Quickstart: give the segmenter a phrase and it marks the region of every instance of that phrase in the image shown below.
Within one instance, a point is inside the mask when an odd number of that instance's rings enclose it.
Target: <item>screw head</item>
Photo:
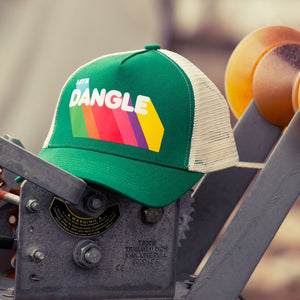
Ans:
[[[101,258],[101,252],[100,248],[94,241],[90,240],[81,240],[75,247],[73,251],[73,258],[76,264],[81,267],[86,268],[92,268],[96,266],[99,262]]]
[[[102,200],[99,198],[95,196],[91,196],[88,200],[88,208],[93,211],[97,211],[101,209],[103,205]]]
[[[163,215],[163,208],[154,208],[148,207],[150,208],[144,208],[142,211],[142,218],[144,222],[150,224],[154,224],[158,223],[161,219]]]
[[[105,194],[100,192],[96,192],[98,193],[89,196],[86,201],[86,207],[89,211],[94,212],[98,212],[104,208],[107,202],[107,198]]]
[[[97,264],[99,261],[101,257],[101,254],[98,248],[93,247],[89,249],[84,253],[84,257],[87,263],[92,264]]]
[[[45,258],[45,253],[40,250],[33,248],[35,249],[30,249],[29,254],[33,260],[33,261],[37,263],[43,261]]]
[[[40,261],[44,260],[45,258],[45,254],[42,252],[37,250],[38,251],[35,251],[33,255],[35,259],[35,260]]]
[[[32,200],[28,200],[25,206],[26,206],[27,210],[30,212],[37,212],[41,210],[41,207],[39,201],[35,199],[30,199]]]

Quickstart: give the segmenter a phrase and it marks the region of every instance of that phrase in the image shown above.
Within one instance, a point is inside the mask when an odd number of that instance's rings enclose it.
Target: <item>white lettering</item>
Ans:
[[[69,107],[73,107],[73,106],[77,105],[77,104],[79,100],[81,95],[81,91],[78,89],[74,89],[71,96],[70,100]]]
[[[133,107],[130,105],[129,104],[130,97],[129,93],[125,92],[127,93],[124,93],[123,100],[121,108],[123,111],[132,112],[134,111],[134,107]]]
[[[148,103],[150,100],[150,98],[146,96],[139,95],[137,98],[135,107],[135,111],[136,113],[146,115],[148,112],[146,108],[147,108]]]
[[[106,90],[104,89],[102,89],[100,95],[99,94],[98,90],[96,87],[93,91],[90,103],[90,104],[92,107],[95,103],[96,102],[99,107],[103,106],[105,97],[106,95]]]
[[[79,106],[83,104],[89,105],[90,101],[90,93],[89,88],[87,88],[82,95],[78,103]]]
[[[135,107],[132,106],[130,95],[128,92],[125,92],[123,96],[121,92],[117,90],[111,90],[107,92],[103,87],[99,95],[99,89],[95,88],[93,90],[91,98],[89,88],[86,88],[83,94],[82,94],[80,89],[74,89],[70,98],[69,107],[80,106],[84,104],[86,105],[93,106],[96,104],[101,107],[105,104],[108,108],[113,109],[120,109],[127,112],[134,112],[138,114],[146,115],[148,112],[147,108],[150,101],[151,101],[149,97],[141,95],[137,96]],[[77,81],[78,85],[88,82],[89,78],[85,79],[81,79]]]
[[[112,90],[108,92],[107,93],[105,99],[105,103],[108,108],[112,109],[116,109],[120,107],[122,100],[122,96],[121,92],[120,92],[116,90]]]
[[[83,78],[85,79],[81,79],[77,80],[77,84],[76,82],[77,85],[84,84],[88,84],[89,82],[89,78]]]

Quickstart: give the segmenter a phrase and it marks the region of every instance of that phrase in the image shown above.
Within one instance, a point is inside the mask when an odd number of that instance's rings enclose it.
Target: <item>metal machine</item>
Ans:
[[[241,161],[254,162],[263,167],[258,176],[256,167],[235,167],[207,174],[194,191],[190,190],[177,201],[166,207],[158,208],[144,207],[117,193],[89,185],[82,180],[44,161],[25,150],[19,142],[9,137],[0,138],[1,191],[0,199],[0,299],[135,299],[206,299],[234,300],[238,298],[252,273],[299,193],[298,182],[300,158],[300,120],[299,111],[294,115],[292,102],[298,102],[298,74],[300,63],[300,33],[285,27],[272,27],[257,31],[243,41],[234,53],[227,68],[226,81],[228,97],[233,111],[241,118],[234,129],[234,133]],[[199,274],[196,269],[247,189],[249,189],[230,224]],[[282,102],[293,109],[288,112],[273,104],[271,108],[283,114],[274,120],[268,118],[269,100],[275,102],[270,89],[276,86],[283,93]],[[253,45],[247,69],[244,65],[242,77],[237,67],[249,45]],[[247,96],[243,98],[241,90],[237,90],[231,82],[246,77],[245,85],[239,84],[237,89],[246,86]],[[267,70],[273,66],[278,66],[276,59],[284,66],[271,79]],[[249,108],[236,109],[241,97]],[[262,89],[259,84],[264,80],[269,84]]]

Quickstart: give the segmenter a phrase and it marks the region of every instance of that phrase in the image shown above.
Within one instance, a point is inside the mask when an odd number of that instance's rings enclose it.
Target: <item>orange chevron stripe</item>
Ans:
[[[82,104],[83,114],[84,112],[84,117],[89,138],[94,139],[100,139],[96,123],[94,117],[92,109],[92,107],[85,104]]]

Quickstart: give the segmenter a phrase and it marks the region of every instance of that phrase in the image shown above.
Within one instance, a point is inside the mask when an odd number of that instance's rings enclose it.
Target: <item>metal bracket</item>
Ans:
[[[4,138],[0,137],[0,166],[14,173],[48,191],[56,195],[71,205],[74,206],[85,213],[91,216],[99,215],[99,213],[88,210],[83,203],[83,199],[87,196],[91,196],[97,193],[90,187],[89,187],[85,181],[51,164],[42,159],[19,146],[11,142]]]

